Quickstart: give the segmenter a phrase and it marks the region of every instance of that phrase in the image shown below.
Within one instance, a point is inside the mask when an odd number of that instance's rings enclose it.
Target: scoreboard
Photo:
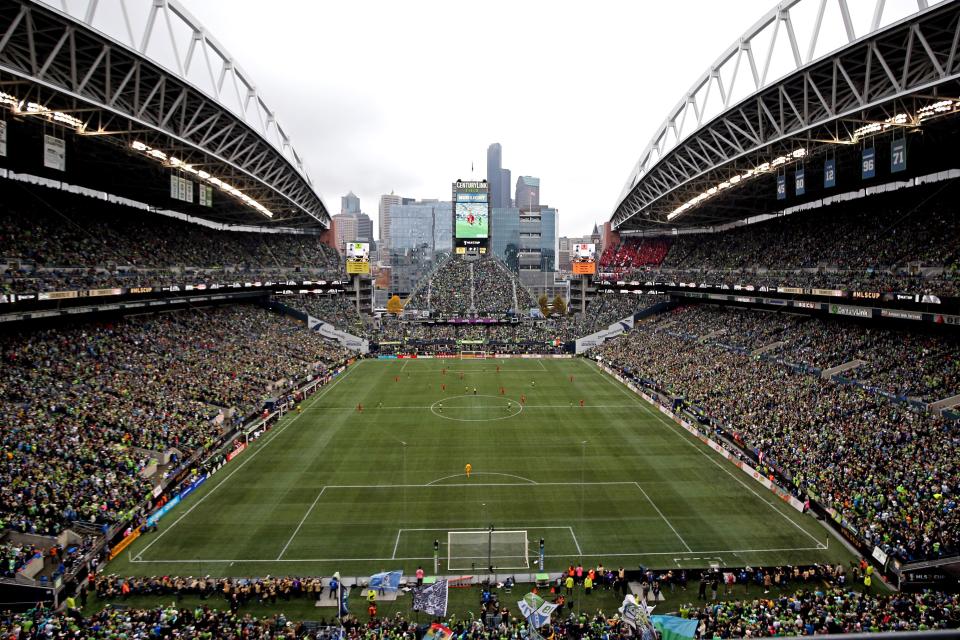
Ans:
[[[453,229],[455,252],[461,255],[478,255],[487,253],[490,235],[489,187],[487,181],[458,181],[452,183]]]
[[[596,262],[595,258],[596,252],[596,245],[592,243],[576,243],[574,249],[572,263],[572,272],[577,275],[592,275],[596,273]]]
[[[345,247],[346,259],[346,270],[348,274],[370,274],[370,269],[369,250],[370,246],[369,243],[361,242],[348,242]]]

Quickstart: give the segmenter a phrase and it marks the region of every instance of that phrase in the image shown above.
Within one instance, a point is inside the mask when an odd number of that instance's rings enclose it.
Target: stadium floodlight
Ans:
[[[240,200],[247,205],[269,218],[273,217],[273,212],[234,186],[204,171],[198,169],[174,156],[169,156],[161,150],[153,148],[140,141],[134,140],[131,144],[131,149],[140,152],[146,156],[151,157],[172,168],[187,172],[229,194]]]
[[[51,122],[61,124],[73,129],[80,133],[84,132],[86,125],[82,120],[65,112],[50,109],[40,103],[21,100],[14,96],[4,92],[0,92],[0,104],[7,105],[15,113],[22,115],[41,117]]]
[[[714,186],[707,189],[675,209],[667,215],[667,220],[671,221],[685,212],[722,191],[749,179],[767,173],[772,169],[797,161],[805,157],[807,153],[806,149],[801,147],[796,149],[790,153],[761,164]]]

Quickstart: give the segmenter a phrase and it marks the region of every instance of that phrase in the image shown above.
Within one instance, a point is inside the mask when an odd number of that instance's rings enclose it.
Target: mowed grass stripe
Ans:
[[[295,572],[299,561],[307,571],[330,570],[359,574],[400,567],[411,573],[423,558],[432,558],[432,540],[447,535],[397,535],[400,529],[439,528],[504,528],[571,527],[585,556],[657,559],[672,566],[676,557],[722,554],[732,563],[790,563],[835,561],[849,557],[838,544],[822,551],[801,527],[819,528],[811,519],[795,514],[777,517],[774,505],[745,488],[728,463],[667,423],[644,401],[588,363],[566,360],[515,359],[466,361],[420,360],[361,362],[308,404],[296,423],[243,455],[257,452],[227,481],[230,464],[212,482],[221,487],[161,539],[148,536],[133,547],[145,560],[174,562],[131,563],[125,556],[115,567],[121,572],[152,574],[198,564],[190,571],[226,575]],[[571,558],[569,534],[544,529],[548,555],[557,569]],[[160,523],[174,522],[211,488],[204,487]],[[517,403],[523,395],[529,408],[503,419],[507,402]],[[471,417],[485,417],[485,421],[462,422],[455,419],[457,401]],[[388,407],[430,407],[444,401],[444,412]],[[468,482],[462,471],[466,461],[478,472]],[[396,555],[395,567],[383,564]]]

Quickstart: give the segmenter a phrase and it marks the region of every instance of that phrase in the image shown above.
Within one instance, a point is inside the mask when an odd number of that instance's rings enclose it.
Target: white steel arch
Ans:
[[[745,99],[759,95],[776,86],[783,79],[800,73],[815,63],[826,59],[896,25],[917,19],[938,7],[957,0],[790,0],[784,0],[767,13],[720,55],[693,84],[660,124],[631,171],[618,200],[612,220],[615,228],[637,213],[636,190],[671,152],[675,150],[721,115],[733,109]],[[936,58],[920,32],[918,37],[931,58]],[[753,132],[733,131],[732,135]]]
[[[303,160],[294,147],[290,138],[278,121],[275,112],[267,106],[252,78],[244,72],[236,60],[178,0],[35,0],[65,14],[162,66],[185,82],[189,83],[230,111],[282,153],[308,183],[312,185]]]

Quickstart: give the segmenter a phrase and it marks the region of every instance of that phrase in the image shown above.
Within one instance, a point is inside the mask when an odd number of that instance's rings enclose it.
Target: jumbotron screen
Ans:
[[[370,274],[369,249],[370,247],[369,243],[353,242],[348,242],[346,245],[346,269],[348,274]]]
[[[455,206],[456,224],[455,234],[457,239],[483,239],[488,237],[489,233],[488,205],[486,201],[482,202],[464,202],[458,201]]]

